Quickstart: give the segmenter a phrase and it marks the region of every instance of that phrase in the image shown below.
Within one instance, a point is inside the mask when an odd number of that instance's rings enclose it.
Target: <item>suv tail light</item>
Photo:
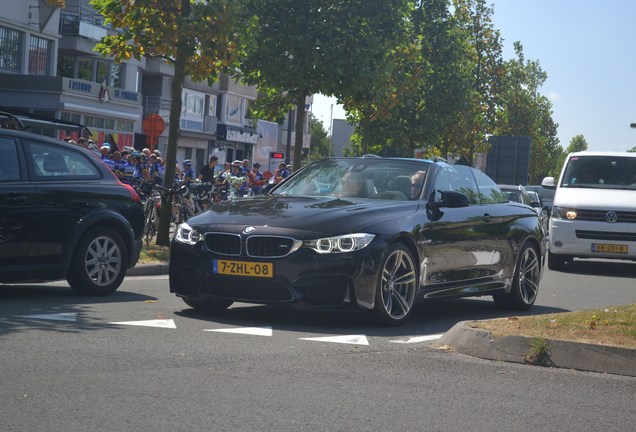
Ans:
[[[128,191],[131,197],[135,202],[140,203],[141,203],[140,197],[132,186],[128,184],[126,184],[118,180]]]

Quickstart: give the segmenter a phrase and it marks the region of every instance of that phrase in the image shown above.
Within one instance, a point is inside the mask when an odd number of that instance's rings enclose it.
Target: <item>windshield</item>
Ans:
[[[575,156],[570,158],[562,179],[561,187],[570,188],[589,188],[612,189],[623,189],[636,190],[636,157],[606,156]]]
[[[419,198],[424,184],[430,163],[418,161],[379,158],[357,159],[351,158],[326,160],[309,165],[275,189],[272,193],[277,195],[298,196],[313,196],[345,198],[363,198],[397,200],[411,200]]]

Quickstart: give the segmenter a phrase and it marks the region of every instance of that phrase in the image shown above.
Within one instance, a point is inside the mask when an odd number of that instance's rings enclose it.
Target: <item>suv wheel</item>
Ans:
[[[81,294],[93,296],[107,295],[115,291],[120,285],[126,273],[128,260],[128,255],[121,236],[113,229],[104,227],[91,230],[80,241],[72,261],[67,277],[72,289]]]

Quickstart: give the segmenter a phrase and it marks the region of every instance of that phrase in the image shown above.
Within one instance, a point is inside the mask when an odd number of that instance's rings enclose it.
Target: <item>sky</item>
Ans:
[[[495,28],[499,29],[504,42],[503,59],[508,60],[514,57],[513,43],[518,40],[522,43],[525,60],[537,61],[548,77],[540,91],[553,102],[553,120],[558,123],[557,136],[561,145],[565,150],[573,137],[580,134],[584,136],[591,151],[625,151],[636,146],[636,129],[630,127],[630,123],[636,123],[636,0],[491,0],[494,9],[493,20]],[[326,130],[330,131],[331,107],[333,103],[333,119],[345,119],[345,112],[334,99],[315,94],[311,112],[323,123]]]

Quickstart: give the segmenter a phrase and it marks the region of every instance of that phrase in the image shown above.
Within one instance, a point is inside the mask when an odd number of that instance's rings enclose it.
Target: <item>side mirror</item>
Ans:
[[[442,194],[441,199],[437,204],[437,207],[441,208],[444,207],[451,208],[455,208],[466,207],[470,205],[470,201],[467,195],[463,193],[454,191],[442,191],[441,194]]]
[[[545,177],[542,182],[541,185],[546,188],[549,189],[556,189],[556,185],[554,177]]]

